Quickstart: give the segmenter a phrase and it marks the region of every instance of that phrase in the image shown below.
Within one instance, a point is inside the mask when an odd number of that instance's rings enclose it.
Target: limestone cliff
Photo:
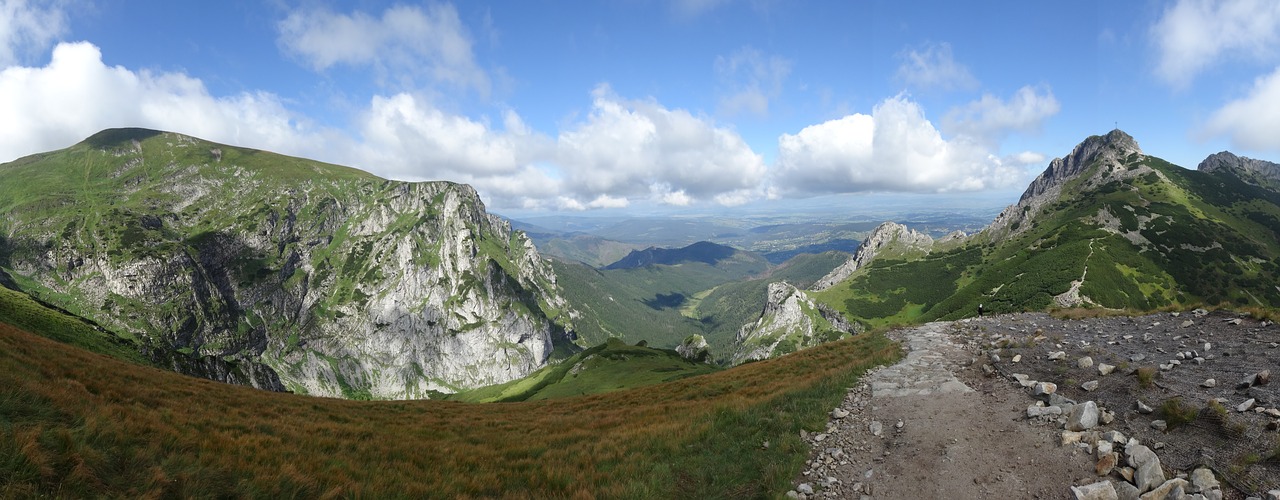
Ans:
[[[567,308],[552,271],[526,237],[487,212],[472,187],[445,182],[410,183],[384,180],[354,169],[215,144],[178,134],[133,129],[107,130],[69,149],[26,158],[0,166],[0,177],[30,179],[26,191],[0,199],[1,268],[9,268],[23,290],[91,319],[126,337],[133,337],[161,364],[188,373],[233,382],[319,395],[359,398],[413,398],[513,380],[545,365],[555,345],[569,345],[573,336]]]
[[[847,322],[840,314],[813,300],[803,291],[785,282],[769,284],[765,307],[760,316],[755,322],[742,326],[734,341],[734,350],[730,356],[731,365],[747,361],[764,359],[788,353],[842,337],[847,334],[861,331],[858,327]]]

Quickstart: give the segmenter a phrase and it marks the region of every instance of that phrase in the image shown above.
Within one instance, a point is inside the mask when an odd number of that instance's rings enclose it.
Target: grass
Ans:
[[[1191,422],[1195,420],[1199,414],[1199,410],[1192,405],[1184,403],[1181,397],[1174,397],[1165,401],[1157,410],[1162,419],[1166,421],[1167,425],[1167,429],[1171,430],[1180,426]]]
[[[864,335],[736,368],[639,389],[547,401],[485,404],[430,401],[402,402],[358,402],[262,392],[130,364],[55,342],[0,324],[0,497],[58,496],[81,497],[249,496],[254,497],[590,497],[767,497],[786,491],[809,453],[798,431],[820,429],[848,386],[868,368],[900,357],[899,349],[882,335]]]
[[[1138,368],[1136,371],[1136,375],[1140,387],[1145,388],[1149,388],[1153,386],[1154,380],[1158,373],[1158,368],[1151,366],[1144,366]]]

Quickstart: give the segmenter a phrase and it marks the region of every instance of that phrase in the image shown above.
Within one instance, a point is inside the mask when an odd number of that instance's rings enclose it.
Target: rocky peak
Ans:
[[[1197,170],[1206,173],[1213,173],[1223,171],[1230,171],[1236,173],[1240,177],[1247,180],[1263,181],[1274,183],[1280,182],[1280,164],[1267,161],[1238,156],[1228,151],[1223,151],[1209,156],[1198,165]]]
[[[851,258],[818,281],[811,289],[818,291],[825,290],[846,279],[854,272],[868,263],[886,250],[894,247],[900,251],[927,251],[932,248],[934,242],[932,238],[926,234],[911,229],[904,225],[890,221],[881,224],[863,241],[856,252]]]
[[[1143,154],[1134,137],[1116,128],[1104,136],[1091,136],[1076,146],[1067,157],[1053,159],[1045,170],[1031,184],[1019,200],[1024,201],[1040,196],[1080,174],[1096,161],[1103,159],[1119,159],[1134,153]]]

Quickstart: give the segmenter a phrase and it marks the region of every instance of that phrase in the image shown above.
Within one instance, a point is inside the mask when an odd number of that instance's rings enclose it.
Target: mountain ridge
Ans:
[[[0,188],[5,214],[0,220],[1,264],[25,292],[101,323],[151,353],[158,363],[187,373],[228,380],[220,375],[234,370],[277,373],[284,388],[309,394],[355,398],[414,398],[518,378],[546,364],[555,350],[574,350],[571,312],[556,287],[554,274],[528,238],[488,212],[472,187],[448,182],[409,183],[382,179],[360,170],[204,141],[180,134],[142,129],[109,129],[67,149],[35,155],[0,166],[0,176],[22,177],[24,188]]]

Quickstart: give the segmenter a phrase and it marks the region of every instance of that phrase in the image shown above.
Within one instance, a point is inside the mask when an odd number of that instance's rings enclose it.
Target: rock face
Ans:
[[[785,354],[859,331],[857,327],[844,320],[843,316],[816,302],[804,292],[785,282],[771,283],[768,288],[766,304],[760,317],[755,322],[742,326],[734,340],[734,350],[730,358],[733,364]]]
[[[196,376],[323,396],[402,399],[510,381],[545,365],[555,343],[569,343],[573,336],[569,313],[552,271],[526,237],[487,212],[472,187],[444,182],[409,183],[384,180],[352,169],[210,143],[177,134],[129,129],[106,131],[72,148],[0,167],[2,176],[21,175],[28,170],[75,173],[63,182],[91,182],[84,195],[67,201],[75,210],[57,207],[57,193],[8,208],[0,222],[8,262],[0,263],[34,283],[25,290],[142,342],[159,363]]]
[[[935,241],[929,236],[894,222],[885,222],[876,228],[861,244],[856,252],[849,260],[826,275],[811,287],[815,291],[825,290],[845,280],[857,270],[870,262],[882,253],[889,249],[901,252],[914,252],[928,253]],[[963,233],[947,235],[947,241],[961,238]]]
[[[680,345],[675,348],[676,352],[682,357],[689,360],[699,362],[705,362],[710,358],[710,354],[708,350],[708,344],[702,335],[695,334],[686,338]]]

